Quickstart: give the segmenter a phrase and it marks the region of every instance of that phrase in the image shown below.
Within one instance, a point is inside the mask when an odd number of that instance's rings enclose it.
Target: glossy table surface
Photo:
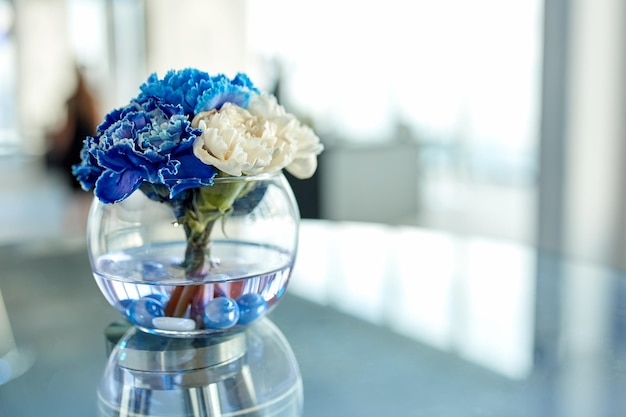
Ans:
[[[286,337],[298,359],[304,387],[304,416],[594,416],[626,416],[626,277],[621,273],[601,266],[561,259],[514,243],[459,236],[409,227],[396,227],[368,224],[303,221],[299,256],[286,297],[270,315]],[[63,416],[97,416],[96,390],[107,360],[106,326],[120,317],[105,301],[91,276],[86,250],[82,242],[56,242],[0,247],[0,290],[4,306],[0,303],[0,348],[10,342],[5,335],[12,333],[18,360],[13,359],[13,372],[24,372],[0,385],[0,417]],[[0,368],[0,381],[8,374]]]

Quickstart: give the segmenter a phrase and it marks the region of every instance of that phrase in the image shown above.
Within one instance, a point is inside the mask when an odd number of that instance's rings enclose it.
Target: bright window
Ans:
[[[284,86],[289,94],[285,98],[288,104],[309,114],[319,129],[343,140],[361,143],[392,140],[395,128],[400,124],[410,128],[414,136],[425,144],[446,145],[448,152],[464,151],[464,164],[494,176],[502,175],[502,170],[517,170],[508,175],[532,176],[537,142],[542,28],[542,2],[522,0],[502,2],[497,0],[474,0],[412,1],[390,0],[374,2],[321,0],[317,1],[272,0],[261,2],[249,2],[249,37],[251,49],[260,56],[281,62],[284,74]]]

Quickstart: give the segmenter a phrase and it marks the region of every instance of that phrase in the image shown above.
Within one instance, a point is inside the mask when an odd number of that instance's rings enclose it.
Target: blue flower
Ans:
[[[198,99],[194,110],[194,114],[215,109],[220,109],[224,103],[229,102],[243,108],[247,108],[250,99],[251,93],[259,94],[258,90],[254,87],[246,75],[239,73],[233,80],[229,80],[225,75],[219,75],[211,78],[210,87],[202,92]]]
[[[110,112],[98,129],[96,136],[86,138],[82,153],[82,162],[72,168],[83,188],[87,190],[95,187],[95,195],[106,204],[123,200],[139,188],[144,181],[153,184],[161,184],[167,189],[170,198],[187,189],[211,184],[216,172],[214,168],[203,163],[194,156],[192,146],[195,139],[202,132],[192,128],[187,116],[183,113],[182,106],[162,103],[152,98],[148,98],[141,104],[133,100],[128,106]]]
[[[155,73],[151,74],[145,83],[140,86],[141,92],[137,98],[138,102],[143,103],[144,101],[156,98],[163,103],[178,105],[182,106],[183,112],[188,115],[192,115],[196,104],[198,95],[208,88],[211,77],[207,73],[193,69],[186,69],[178,71],[169,71],[162,80]]]
[[[231,80],[223,74],[212,76],[196,69],[189,68],[177,71],[173,70],[168,72],[163,79],[159,79],[156,74],[152,74],[140,88],[141,92],[136,101],[141,103],[154,97],[164,103],[182,106],[183,112],[191,118],[199,112],[220,109],[224,103],[231,102],[241,107],[247,107],[251,94],[260,94],[245,74],[238,74]]]

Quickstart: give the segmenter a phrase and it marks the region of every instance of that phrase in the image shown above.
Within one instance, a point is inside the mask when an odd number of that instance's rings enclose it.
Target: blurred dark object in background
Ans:
[[[297,179],[286,171],[284,171],[286,177],[293,191],[300,210],[301,218],[310,219],[321,219],[320,194],[320,189],[319,170],[321,164],[315,174],[310,178],[302,180],[303,179]]]
[[[74,91],[65,103],[66,111],[66,119],[57,130],[49,133],[46,138],[47,142],[46,162],[47,167],[59,171],[70,188],[76,191],[80,190],[80,185],[71,172],[71,166],[80,162],[80,153],[85,137],[96,134],[96,128],[99,122],[96,101],[85,80],[82,71],[77,67],[76,72],[76,86]]]

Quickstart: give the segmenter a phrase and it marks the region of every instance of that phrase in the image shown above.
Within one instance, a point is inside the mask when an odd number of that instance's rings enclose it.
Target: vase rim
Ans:
[[[282,177],[283,175],[282,170],[268,173],[264,173],[253,175],[232,176],[214,177],[213,180],[213,184],[197,187],[193,187],[196,188],[211,187],[217,184],[237,183],[246,182],[244,183],[251,182],[264,181]],[[94,193],[93,195],[93,199],[102,203],[103,204],[116,204],[114,203],[108,203],[104,202],[98,198]]]

